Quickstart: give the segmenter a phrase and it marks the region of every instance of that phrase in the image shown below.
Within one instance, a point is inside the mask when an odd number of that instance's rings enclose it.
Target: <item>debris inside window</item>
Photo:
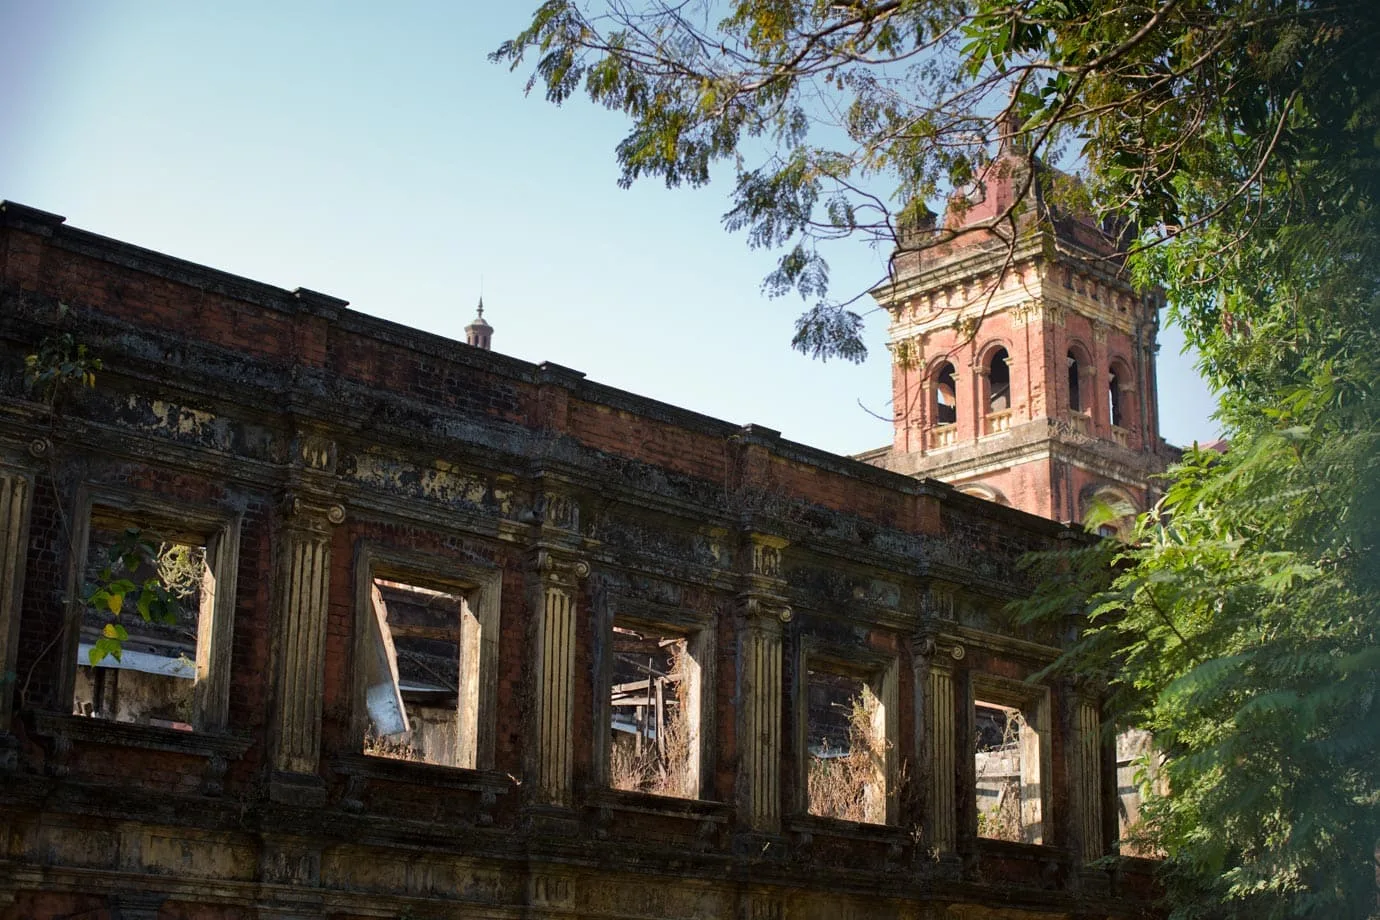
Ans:
[[[871,688],[862,679],[810,669],[807,673],[806,725],[808,770],[807,789],[809,814],[867,823],[886,823],[886,754],[888,743],[880,718],[881,704]]]
[[[1040,843],[1042,832],[1042,806],[1040,780],[1040,738],[1019,709],[988,702],[978,701],[975,714],[976,734],[975,769],[979,836],[1015,842]]]
[[[697,793],[692,759],[695,747],[692,698],[697,670],[684,636],[666,635],[614,626],[612,647],[613,661],[610,694],[611,733],[609,767],[610,783],[614,788],[677,797],[694,797]]]
[[[460,653],[466,599],[458,594],[376,577],[371,589],[370,646],[374,652],[362,661],[369,726],[364,743],[365,754],[449,766],[460,766]]]

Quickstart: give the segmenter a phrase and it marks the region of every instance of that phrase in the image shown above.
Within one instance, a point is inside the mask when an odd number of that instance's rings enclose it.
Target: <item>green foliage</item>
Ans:
[[[972,230],[996,230],[1006,239],[1042,182],[1044,197],[1127,220],[1146,231],[1144,245],[1206,227],[1229,206],[1255,207],[1258,218],[1307,203],[1265,187],[1272,175],[1294,190],[1319,163],[1364,156],[1373,167],[1377,15],[1372,0],[1341,0],[1321,7],[1292,0],[1003,0],[876,0],[854,3],[741,0],[714,4],[586,3],[547,0],[523,31],[490,56],[515,68],[534,60],[528,90],[538,86],[558,105],[579,93],[630,118],[630,129],[616,150],[622,184],[657,176],[669,186],[706,184],[716,163],[734,171],[735,183],[724,225],[746,233],[751,246],[780,248],[784,254],[764,287],[773,296],[794,290],[816,303],[798,327],[794,346],[819,357],[863,355],[858,322],[839,322],[843,306],[828,297],[828,276],[817,243],[846,236],[909,249],[942,243],[953,233],[899,234],[930,202],[942,206],[979,176],[1000,145],[1023,152],[1032,167],[1041,159],[1081,166],[1083,183],[1057,183],[1058,173],[1032,169],[1021,201]]]
[[[56,336],[46,337],[41,341],[37,352],[25,357],[25,382],[43,401],[51,403],[65,389],[95,386],[95,372],[102,369],[102,361],[89,353],[86,345],[77,343],[70,333],[62,333]]]
[[[128,632],[118,619],[131,607],[144,622],[171,624],[178,622],[182,609],[178,598],[189,596],[195,589],[187,574],[200,566],[192,557],[192,549],[178,544],[155,546],[138,528],[128,528],[110,548],[106,562],[99,571],[95,581],[86,585],[83,600],[86,605],[110,617],[89,653],[90,664],[94,666],[108,655],[120,661]]]
[[[493,54],[516,67],[535,54],[533,79],[558,103],[579,92],[630,117],[630,133],[617,150],[624,183],[657,175],[670,185],[707,183],[715,162],[734,169],[737,180],[726,226],[783,253],[767,292],[797,291],[817,302],[799,321],[794,346],[817,356],[861,356],[860,317],[827,295],[828,271],[817,244],[846,235],[911,250],[951,240],[954,230],[897,234],[980,176],[999,148],[1026,156],[1027,186],[1009,210],[977,225],[1012,241],[1035,193],[1123,221],[1136,280],[1162,286],[1221,401],[1219,413],[1232,445],[1225,455],[1191,449],[1169,480],[1165,499],[1117,540],[1039,559],[1043,588],[1022,613],[1057,623],[1073,645],[1057,668],[1105,677],[1113,722],[1154,732],[1166,796],[1147,790],[1142,846],[1167,853],[1163,878],[1175,918],[1347,918],[1376,916],[1376,855],[1380,824],[1380,408],[1380,15],[1375,0],[868,0],[844,3],[743,0],[708,5],[612,4],[600,12],[549,0],[526,30]],[[1067,154],[1080,169],[1081,182],[1056,185],[1038,164]]]
[[[1168,796],[1148,798],[1143,839],[1169,854],[1164,875],[1177,917],[1349,918],[1375,915],[1375,852],[1380,833],[1380,456],[1380,413],[1374,390],[1380,363],[1380,236],[1371,207],[1333,202],[1277,224],[1277,236],[1289,245],[1243,248],[1213,270],[1222,278],[1213,298],[1179,291],[1178,307],[1230,318],[1203,328],[1204,365],[1224,387],[1220,416],[1229,426],[1232,447],[1225,455],[1192,449],[1174,471],[1161,504],[1140,519],[1128,543],[1109,542],[1038,561],[1043,591],[1023,609],[1026,617],[1087,624],[1058,668],[1109,675],[1113,721],[1150,730],[1163,754]],[[1176,272],[1193,269],[1197,249],[1220,225],[1176,242],[1153,268],[1177,287]]]

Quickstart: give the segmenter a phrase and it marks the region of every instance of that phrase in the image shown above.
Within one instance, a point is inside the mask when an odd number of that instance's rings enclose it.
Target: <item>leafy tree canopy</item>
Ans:
[[[594,6],[550,0],[494,59],[533,67],[531,83],[558,104],[579,93],[629,116],[631,130],[616,150],[625,184],[644,177],[702,186],[720,161],[737,177],[725,225],[783,253],[766,289],[818,300],[798,322],[795,346],[822,356],[861,357],[860,316],[830,295],[820,241],[851,236],[908,249],[943,241],[946,234],[898,233],[980,176],[1000,145],[1080,172],[1079,205],[1132,220],[1129,265],[1142,283],[1162,285],[1220,400],[1219,414],[1233,445],[1225,455],[1190,449],[1158,506],[1142,516],[1129,540],[1042,559],[1044,588],[1021,615],[1077,619],[1079,640],[1057,667],[1107,676],[1114,723],[1151,729],[1164,756],[1168,795],[1150,800],[1145,841],[1166,851],[1165,884],[1176,917],[1343,918],[1375,916],[1380,801],[1380,420],[1375,383],[1380,373],[1380,4],[1371,0],[776,0],[608,2]],[[972,228],[1012,236],[1031,197],[1027,187],[1010,210]]]
[[[529,88],[540,85],[556,104],[578,93],[629,116],[631,128],[616,150],[624,184],[657,176],[670,186],[706,184],[716,161],[731,165],[737,178],[725,226],[746,232],[751,246],[780,248],[783,254],[764,287],[774,295],[793,290],[818,301],[798,322],[795,346],[823,357],[861,358],[860,317],[828,294],[828,267],[817,248],[820,241],[849,235],[893,245],[901,228],[977,177],[1002,139],[1017,142],[1032,161],[1078,158],[1093,205],[1147,228],[1146,243],[1201,227],[1225,208],[1288,203],[1264,194],[1272,178],[1293,185],[1297,176],[1270,174],[1276,165],[1325,158],[1372,144],[1375,13],[1369,0],[1346,0],[1325,6],[1291,0],[774,0],[579,3],[551,0],[538,9],[530,26],[492,55],[516,67],[533,62]],[[1015,215],[1009,211],[969,230],[1000,229]],[[933,243],[906,237],[906,247]]]

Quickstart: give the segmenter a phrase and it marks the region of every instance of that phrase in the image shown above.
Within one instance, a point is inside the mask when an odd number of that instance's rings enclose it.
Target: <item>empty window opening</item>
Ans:
[[[1040,736],[1020,709],[979,700],[975,707],[975,769],[978,835],[982,837],[1025,843],[1041,843],[1043,825]]]
[[[806,726],[808,812],[815,815],[859,822],[885,823],[887,806],[886,765],[888,746],[881,702],[868,684],[859,678],[809,669],[807,673]]]
[[[1124,427],[1122,396],[1123,384],[1115,368],[1109,370],[1108,396],[1109,416],[1110,424],[1117,427]]]
[[[1069,408],[1074,411],[1082,411],[1084,407],[1082,403],[1080,374],[1079,363],[1074,353],[1070,351],[1067,356],[1068,371],[1067,372],[1069,399]]]
[[[1145,798],[1152,790],[1159,795],[1165,792],[1160,756],[1155,752],[1151,735],[1143,730],[1129,729],[1116,736],[1118,835],[1121,855],[1160,858],[1166,854],[1147,843],[1142,832],[1142,805]]]
[[[199,662],[204,666],[215,590],[204,537],[145,530],[121,520],[104,518],[94,513],[87,540],[72,711],[78,715],[190,731],[196,726],[196,690]]]
[[[955,371],[952,364],[946,363],[941,368],[935,379],[935,424],[944,425],[956,423],[957,414],[956,409],[956,388]]]
[[[616,789],[693,799],[699,795],[697,770],[699,669],[686,636],[655,629],[615,625],[613,629],[610,703],[609,784]]]
[[[988,414],[1003,412],[1011,408],[1010,371],[1008,361],[1008,352],[1004,349],[998,349],[991,357],[988,367]]]
[[[369,723],[364,742],[365,754],[449,766],[473,766],[473,732],[464,732],[462,681],[473,684],[477,663],[464,660],[461,652],[474,642],[465,633],[478,630],[463,594],[375,576],[371,592],[373,653],[364,660],[366,704]]]

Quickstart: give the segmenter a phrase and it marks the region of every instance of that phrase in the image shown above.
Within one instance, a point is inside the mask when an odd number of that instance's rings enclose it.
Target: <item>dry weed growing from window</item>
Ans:
[[[810,814],[856,822],[885,823],[886,797],[885,759],[890,744],[873,730],[873,721],[881,703],[869,688],[864,687],[862,693],[853,699],[848,732],[848,750],[835,753],[825,750],[822,755],[809,754],[808,787],[808,805]]]
[[[991,808],[978,808],[978,836],[1015,842],[1025,842],[1025,830],[1022,820],[1022,799],[1021,780],[1018,776],[1001,778],[996,803]],[[985,777],[997,774],[1000,770],[1006,752],[1017,750],[1017,769],[1019,774],[1019,738],[1026,724],[1021,712],[1008,710],[1000,744],[996,747],[985,750],[979,748],[977,754],[989,754],[986,764],[978,767],[976,779],[980,785]]]
[[[610,782],[613,788],[688,799],[696,794],[691,782],[692,732],[689,722],[690,664],[686,649],[682,641],[671,647],[669,675],[665,681],[673,688],[675,705],[666,707],[663,725],[664,743],[660,745],[654,739],[644,743],[640,752],[630,743],[612,743],[610,753]]]

